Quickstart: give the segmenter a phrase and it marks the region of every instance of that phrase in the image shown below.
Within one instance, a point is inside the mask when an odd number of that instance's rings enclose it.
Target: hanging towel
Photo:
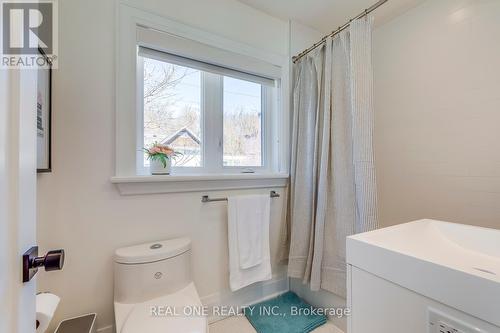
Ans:
[[[232,291],[237,290],[256,282],[271,279],[270,251],[269,240],[270,208],[270,198],[268,194],[265,195],[231,196],[228,199],[228,235],[230,270],[230,285]]]
[[[262,244],[265,232],[269,228],[270,210],[270,199],[269,195],[249,195],[245,196],[235,196],[229,198],[228,206],[230,223],[236,226],[237,242],[239,262],[239,268],[244,269],[256,266],[262,263],[263,255],[263,248]]]

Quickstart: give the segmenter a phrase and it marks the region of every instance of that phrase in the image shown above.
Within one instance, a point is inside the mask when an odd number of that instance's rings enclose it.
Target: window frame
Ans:
[[[173,174],[183,175],[202,174],[230,174],[253,173],[269,173],[272,169],[272,161],[273,145],[278,144],[272,140],[272,114],[276,112],[275,107],[278,103],[272,103],[277,97],[276,91],[279,85],[276,79],[273,87],[260,83],[261,93],[261,166],[224,166],[224,159],[224,80],[225,75],[212,73],[201,70],[201,89],[200,120],[202,143],[200,149],[202,165],[197,167],[172,166]],[[138,54],[141,45],[137,44],[137,76],[136,80],[137,90],[137,122],[136,137],[137,159],[136,166],[137,174],[148,175],[148,169],[143,162],[144,158],[142,150],[144,143],[144,60],[147,56]],[[180,62],[168,62],[169,55],[165,53],[167,60],[151,59],[189,68],[194,68]],[[243,77],[238,79],[251,82]],[[197,61],[192,58],[187,61]],[[160,50],[154,50],[163,54]],[[241,73],[245,75],[251,74]]]

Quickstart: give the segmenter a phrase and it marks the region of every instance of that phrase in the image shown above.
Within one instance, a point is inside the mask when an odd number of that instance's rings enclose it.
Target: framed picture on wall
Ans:
[[[51,95],[52,73],[52,69],[50,65],[48,68],[39,68],[37,71],[37,103],[36,107],[37,137],[37,173],[51,172],[51,126]],[[41,48],[39,48],[39,52],[46,60],[50,64],[50,59],[45,54]]]

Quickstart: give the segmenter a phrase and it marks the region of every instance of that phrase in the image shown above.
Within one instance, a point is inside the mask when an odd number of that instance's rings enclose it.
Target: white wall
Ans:
[[[500,0],[429,0],[405,14],[376,29],[374,38],[375,104],[376,116],[375,137],[380,216],[383,227],[425,217],[496,228],[500,228],[500,97],[500,45],[498,38],[500,31]]]
[[[291,19],[290,23],[290,43],[290,53],[292,56],[296,55],[312,45],[322,38],[323,34],[319,31]]]
[[[56,313],[55,324],[64,318],[90,312],[98,312],[98,327],[102,328],[113,324],[113,273],[112,256],[115,249],[122,246],[188,235],[193,241],[193,256],[194,278],[200,295],[211,301],[230,296],[228,285],[228,268],[226,207],[224,203],[201,204],[201,193],[134,196],[121,196],[109,180],[114,172],[114,86],[115,4],[113,0],[65,0],[59,2],[59,69],[54,71],[53,173],[38,176],[38,240],[41,252],[56,248],[65,248],[68,259],[62,272],[38,273],[39,291],[52,291],[63,298]],[[264,51],[286,56],[288,52],[288,24],[261,13],[232,0],[137,1],[136,5],[156,13],[234,40]],[[271,235],[272,255],[276,253],[283,206],[286,201],[283,194],[280,199],[273,199]],[[274,274],[278,277],[282,276],[283,267],[273,263]],[[209,193],[213,196],[227,196],[229,192]],[[270,189],[247,191],[265,193]]]

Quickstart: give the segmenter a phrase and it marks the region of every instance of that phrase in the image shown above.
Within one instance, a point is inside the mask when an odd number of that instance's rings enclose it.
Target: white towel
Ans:
[[[256,266],[262,263],[263,251],[262,241],[265,233],[264,228],[269,229],[270,207],[270,197],[267,195],[249,195],[245,196],[230,197],[228,204],[230,223],[236,226],[237,242],[239,262],[239,268],[244,269]]]
[[[230,288],[234,291],[259,281],[269,280],[272,276],[270,261],[269,231],[270,219],[270,198],[268,194],[265,195],[232,196],[228,198],[228,233],[230,272]]]

